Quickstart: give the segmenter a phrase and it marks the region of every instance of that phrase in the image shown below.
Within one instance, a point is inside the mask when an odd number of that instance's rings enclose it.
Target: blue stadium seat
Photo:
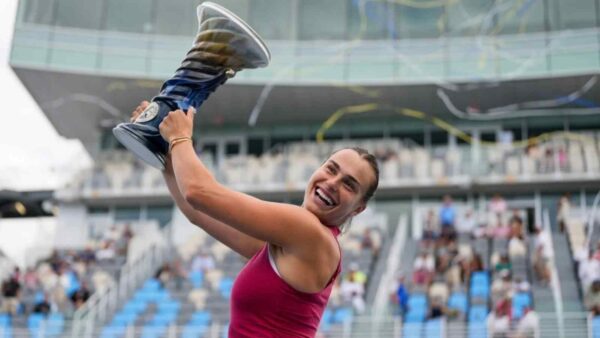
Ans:
[[[326,333],[330,330],[332,322],[333,314],[332,310],[328,308],[326,308],[322,316],[319,328],[321,331]]]
[[[225,299],[229,299],[231,295],[231,291],[233,286],[234,281],[233,279],[229,277],[224,277],[219,283],[219,289],[221,296],[225,298]]]
[[[465,294],[461,292],[454,292],[450,297],[448,301],[448,308],[451,309],[457,310],[466,315],[468,307],[468,302],[467,298]]]
[[[414,294],[411,294],[407,302],[408,310],[404,317],[404,321],[408,323],[417,322],[421,322],[425,320],[426,314],[428,310],[427,298],[425,294],[418,293]]]
[[[126,330],[126,326],[117,326],[109,325],[104,327],[101,333],[100,337],[103,338],[110,338],[121,337],[125,334]]]
[[[40,329],[42,326],[45,319],[45,315],[37,313],[33,313],[28,317],[27,322],[28,329],[30,333],[30,335],[34,337],[38,337],[40,334]]]
[[[203,325],[195,325],[189,324],[185,326],[184,326],[181,338],[200,338],[205,336],[205,335],[209,330],[209,326]]]
[[[341,307],[336,310],[333,316],[332,321],[334,323],[345,323],[351,321],[353,316],[353,312],[351,308],[347,307]]]
[[[228,335],[229,323],[228,323],[224,325],[222,333],[221,338],[228,338]]]
[[[490,288],[488,284],[476,284],[471,286],[470,291],[470,297],[473,298],[481,298],[485,299],[489,298]]]
[[[128,313],[120,312],[115,315],[110,323],[114,326],[126,326],[130,325],[134,323],[138,316],[138,314],[137,313],[133,313],[127,312]]]
[[[487,330],[486,323],[487,322],[484,321],[480,322],[469,322],[468,325],[468,338],[476,338],[487,337]]]
[[[165,325],[147,325],[143,327],[142,331],[141,338],[158,338],[164,336],[167,331],[167,326]]]
[[[178,313],[182,305],[178,302],[173,300],[171,301],[165,301],[158,303],[158,313],[164,314],[177,313]]]
[[[145,281],[142,287],[142,290],[147,291],[158,291],[163,288],[162,287],[160,283],[157,279],[152,278]]]
[[[488,312],[487,307],[483,305],[476,305],[471,307],[469,311],[468,317],[468,321],[471,323],[478,323],[485,322],[487,318]]]
[[[204,278],[204,274],[200,271],[193,271],[189,276],[189,278],[194,288],[201,288],[203,284]]]
[[[4,313],[0,313],[0,327],[9,326],[10,326],[11,319],[9,315]]]
[[[489,287],[490,282],[490,278],[488,272],[484,271],[477,271],[472,273],[470,283],[472,284],[469,286],[473,287],[475,285],[488,285]]]
[[[441,320],[437,319],[433,319],[435,320],[428,320],[425,325],[425,337],[428,338],[441,338],[442,336],[442,329]]]
[[[600,316],[597,316],[592,319],[592,326],[593,338],[600,338]]]
[[[67,271],[67,277],[69,281],[69,286],[65,288],[65,294],[69,297],[74,293],[80,289],[80,284],[78,279],[76,275],[73,271],[69,271],[68,273]]]
[[[512,300],[512,307],[513,317],[517,319],[522,318],[525,307],[531,307],[532,303],[530,294],[528,293],[521,292],[516,294],[515,294]]]
[[[63,331],[65,322],[64,316],[62,314],[58,313],[53,313],[51,314],[50,314],[46,321],[46,325],[45,332],[47,336],[56,336],[60,335]]]
[[[129,300],[125,305],[121,311],[123,313],[130,313],[139,314],[143,312],[147,309],[147,304],[145,301],[133,300]]]
[[[12,336],[11,317],[7,314],[0,313],[0,338],[11,338]]]
[[[190,319],[189,324],[192,325],[208,325],[211,321],[211,314],[207,311],[198,311],[194,313],[193,313]]]
[[[165,325],[166,326],[170,324],[175,321],[177,317],[177,313],[175,312],[170,312],[168,313],[156,313],[152,319],[149,324],[152,326],[161,326]]]
[[[409,309],[417,307],[418,308],[423,307],[427,307],[427,298],[425,294],[419,293],[415,293],[417,294],[411,294],[407,302]]]
[[[402,337],[405,338],[421,338],[421,333],[423,328],[423,324],[419,322],[412,322],[410,323],[405,323],[402,330],[403,332]]]
[[[426,315],[426,311],[411,311],[409,310],[405,315],[403,320],[407,323],[421,322],[425,320]]]

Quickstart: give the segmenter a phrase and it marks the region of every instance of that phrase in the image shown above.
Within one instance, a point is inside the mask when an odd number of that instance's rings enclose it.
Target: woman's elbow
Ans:
[[[196,210],[200,210],[202,206],[202,200],[200,191],[195,187],[191,187],[182,192],[182,194],[186,202]]]

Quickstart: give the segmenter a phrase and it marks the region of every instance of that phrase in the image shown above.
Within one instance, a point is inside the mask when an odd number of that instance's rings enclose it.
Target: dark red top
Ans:
[[[268,243],[263,248],[249,260],[237,277],[232,289],[231,300],[231,320],[229,328],[229,338],[250,337],[314,337],[317,332],[321,318],[328,301],[334,282],[341,270],[341,257],[333,277],[322,291],[315,293],[307,293],[296,290],[279,277],[270,265],[268,253]],[[336,227],[329,227],[333,235],[337,237],[341,231]]]

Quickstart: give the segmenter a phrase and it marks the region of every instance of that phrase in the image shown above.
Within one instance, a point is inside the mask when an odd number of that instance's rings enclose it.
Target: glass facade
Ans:
[[[233,81],[261,83],[275,78],[281,82],[296,83],[309,82],[375,83],[432,82],[443,80],[504,79],[508,78],[596,72],[600,67],[600,0],[533,0],[529,1],[481,0],[416,1],[404,0],[372,1],[367,0],[217,0],[251,24],[267,41],[273,55],[269,68],[239,73]],[[21,0],[11,58],[12,64],[60,70],[93,72],[108,75],[140,76],[162,79],[171,75],[190,46],[197,27],[195,9],[201,0],[148,1],[138,0]]]
[[[231,10],[247,21],[265,38],[290,40],[299,39],[358,39],[431,38],[451,36],[495,35],[597,27],[599,23],[599,0],[535,0],[531,1],[477,0],[420,1],[400,0],[377,1],[371,0],[213,0]],[[23,0],[21,5],[23,12],[22,18],[24,22],[65,27],[151,34],[190,35],[194,30],[195,7],[203,1],[197,0],[151,1],[143,0]]]

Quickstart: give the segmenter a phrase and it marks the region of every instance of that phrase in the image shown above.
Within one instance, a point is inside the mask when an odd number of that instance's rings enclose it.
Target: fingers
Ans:
[[[148,107],[149,103],[148,101],[144,100],[135,108],[131,115],[130,122],[134,122],[143,111]]]

